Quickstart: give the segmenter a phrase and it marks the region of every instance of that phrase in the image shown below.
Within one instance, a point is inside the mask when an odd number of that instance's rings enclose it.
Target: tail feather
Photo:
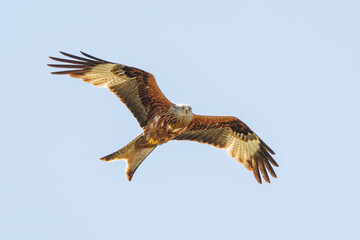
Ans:
[[[126,170],[125,170],[128,181],[129,180],[130,182],[136,170],[143,161],[156,147],[156,145],[154,146],[140,146],[142,145],[138,143],[142,141],[143,141],[142,135],[140,135],[124,147],[117,151],[102,158],[101,159],[101,160],[106,161],[111,161],[115,160],[122,159],[126,160],[127,164]]]
[[[143,161],[156,147],[156,146],[152,147],[149,147],[141,149],[134,154],[128,161],[127,159],[127,165],[126,170],[125,170],[128,181],[132,181],[131,180],[136,170]]]
[[[142,136],[143,135],[140,135],[137,137],[129,143],[124,147],[117,151],[113,153],[101,158],[100,160],[105,161],[112,161],[122,159],[129,159],[132,155],[136,154],[134,153],[135,149],[136,143]]]

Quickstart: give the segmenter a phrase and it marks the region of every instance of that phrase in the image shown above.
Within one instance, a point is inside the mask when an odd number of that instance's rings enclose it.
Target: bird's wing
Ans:
[[[60,52],[62,54],[69,58],[69,59],[50,57],[53,60],[68,64],[48,64],[48,66],[58,68],[63,68],[68,70],[62,71],[52,72],[52,74],[67,74],[72,77],[79,78],[98,87],[106,87],[121,99],[133,114],[138,121],[141,127],[145,127],[148,114],[155,107],[171,106],[171,102],[165,97],[159,88],[153,75],[145,71],[135,68],[110,62],[97,58],[85,53],[81,52],[85,57],[80,57],[69,54],[68,53]]]
[[[218,148],[226,149],[228,154],[244,165],[248,170],[253,171],[255,177],[258,182],[261,183],[260,171],[265,181],[270,182],[270,181],[267,171],[275,178],[277,177],[271,165],[278,167],[278,165],[272,157],[271,154],[275,154],[250,128],[236,117],[218,116],[210,116],[194,115],[194,116],[187,130],[175,138],[175,140],[190,140],[208,144]]]

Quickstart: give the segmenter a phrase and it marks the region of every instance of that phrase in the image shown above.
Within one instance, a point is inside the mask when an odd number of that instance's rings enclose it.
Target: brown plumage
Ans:
[[[260,184],[261,182],[260,172],[265,181],[270,182],[267,171],[276,179],[276,175],[271,165],[278,166],[270,154],[275,154],[247,125],[235,117],[227,116],[205,116],[193,114],[190,106],[182,104],[175,104],[169,101],[160,90],[152,74],[139,69],[106,61],[81,52],[86,58],[60,52],[60,53],[70,58],[68,59],[49,57],[54,60],[68,64],[47,64],[52,67],[69,69],[64,71],[53,72],[53,74],[67,74],[72,77],[79,78],[98,87],[106,87],[121,99],[133,114],[143,129],[143,133],[121,149],[100,159],[106,161],[110,161],[124,158],[127,162],[126,174],[129,181],[142,161],[159,145],[172,140],[190,140],[208,144],[218,148],[226,149],[229,155],[245,166],[248,170],[253,171],[255,177]]]

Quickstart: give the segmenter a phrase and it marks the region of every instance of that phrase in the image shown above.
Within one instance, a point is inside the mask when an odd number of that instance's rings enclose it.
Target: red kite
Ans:
[[[267,171],[275,178],[277,177],[271,165],[279,167],[270,154],[275,154],[247,125],[234,116],[206,116],[193,114],[190,105],[171,103],[160,90],[153,75],[145,71],[131,67],[106,61],[81,52],[86,57],[79,57],[63,52],[59,52],[70,59],[49,57],[53,60],[69,64],[47,64],[51,67],[68,69],[64,71],[52,72],[52,74],[67,74],[72,77],[79,78],[98,87],[106,87],[112,92],[127,106],[139,123],[144,132],[121,149],[102,158],[103,161],[110,161],[120,159],[126,160],[127,164],[126,172],[127,178],[130,182],[139,165],[157,146],[172,140],[189,140],[208,144],[218,148],[226,149],[227,153],[253,173],[257,181],[261,183],[260,171],[265,181],[270,182]]]

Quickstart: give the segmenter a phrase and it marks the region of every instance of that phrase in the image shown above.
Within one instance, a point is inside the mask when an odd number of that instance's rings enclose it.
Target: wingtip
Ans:
[[[49,56],[49,59],[56,61],[56,58],[55,57]]]
[[[276,154],[262,139],[260,139],[260,141],[263,146],[264,148],[265,146],[265,149],[273,155],[277,155]]]
[[[50,72],[50,74],[57,75],[61,75],[61,73],[59,72]],[[53,64],[47,64],[47,66],[52,67],[51,65]]]
[[[102,59],[95,57],[89,54],[82,51],[80,51],[81,54],[90,59],[97,61],[104,62],[109,62]]]
[[[272,155],[276,155],[276,154],[271,148],[267,146],[268,148],[267,149]]]

